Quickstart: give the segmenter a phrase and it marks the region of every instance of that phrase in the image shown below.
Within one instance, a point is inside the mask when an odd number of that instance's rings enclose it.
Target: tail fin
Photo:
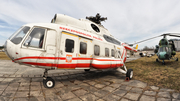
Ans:
[[[135,49],[132,47],[124,43],[121,44],[123,45],[125,49],[132,51],[137,52],[137,49]],[[138,48],[138,46],[135,47]]]
[[[138,48],[138,44],[137,44],[135,49],[137,50]]]

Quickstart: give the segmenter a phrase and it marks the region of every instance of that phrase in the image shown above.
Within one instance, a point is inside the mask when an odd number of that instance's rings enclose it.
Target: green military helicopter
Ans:
[[[154,51],[158,57],[156,60],[156,62],[159,62],[159,60],[162,60],[162,64],[165,65],[165,61],[163,60],[172,60],[170,59],[177,61],[179,60],[177,59],[179,58],[175,57],[176,53],[176,49],[174,43],[174,41],[173,40],[169,40],[165,37],[167,36],[180,37],[180,34],[174,33],[168,33],[164,34],[151,38],[138,42],[134,43],[136,44],[149,40],[159,37],[163,37],[162,36],[164,37],[159,41],[159,45],[156,45],[156,49]]]

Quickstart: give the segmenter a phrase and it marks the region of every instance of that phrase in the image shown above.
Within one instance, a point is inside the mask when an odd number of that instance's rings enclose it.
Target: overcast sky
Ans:
[[[180,0],[0,0],[0,46],[4,45],[6,39],[12,34],[20,27],[25,24],[30,23],[43,23],[41,22],[49,23],[56,13],[64,14],[78,19],[80,18],[84,18],[87,16],[93,16],[100,12],[101,17],[106,17],[109,19],[101,24],[110,31],[112,35],[123,42],[132,43],[163,34],[163,33],[167,33],[171,32],[176,33],[180,33]],[[145,46],[151,47],[156,45],[161,38],[159,38],[152,40],[139,44],[139,48],[143,48]]]

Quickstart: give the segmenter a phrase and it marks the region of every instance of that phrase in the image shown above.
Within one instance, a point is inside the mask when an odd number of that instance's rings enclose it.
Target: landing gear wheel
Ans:
[[[55,85],[55,81],[50,77],[45,78],[47,79],[43,79],[43,84],[45,88],[53,88]]]
[[[164,59],[162,63],[164,66],[165,64]]]
[[[178,61],[178,58],[175,60]]]
[[[133,76],[133,69],[128,69],[126,74],[126,78],[130,78],[128,79],[131,80]]]
[[[86,72],[90,71],[90,69],[84,69],[85,73]]]
[[[156,62],[159,62],[158,58],[157,60],[156,58]]]

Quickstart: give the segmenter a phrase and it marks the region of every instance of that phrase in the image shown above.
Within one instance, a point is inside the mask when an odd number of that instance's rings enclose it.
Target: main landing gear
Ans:
[[[163,59],[162,64],[163,65],[165,65],[165,61]]]
[[[50,77],[48,77],[48,69],[45,69],[43,77],[43,84],[45,88],[53,88],[55,85],[55,81]]]
[[[120,68],[117,68],[118,71],[124,74],[126,74],[126,79],[124,80],[128,81],[132,79],[133,75],[133,69],[129,69],[127,70],[125,65],[123,66],[124,68],[124,70],[119,67]]]
[[[158,58],[157,60],[156,58],[156,62],[159,62]]]
[[[178,59],[179,58],[176,57],[172,58],[173,60],[178,61]]]
[[[165,61],[163,59],[162,64],[163,65],[165,65]],[[156,59],[156,62],[160,62],[159,59]]]
[[[131,80],[133,76],[133,69],[128,69],[126,75],[126,79],[127,79]]]

